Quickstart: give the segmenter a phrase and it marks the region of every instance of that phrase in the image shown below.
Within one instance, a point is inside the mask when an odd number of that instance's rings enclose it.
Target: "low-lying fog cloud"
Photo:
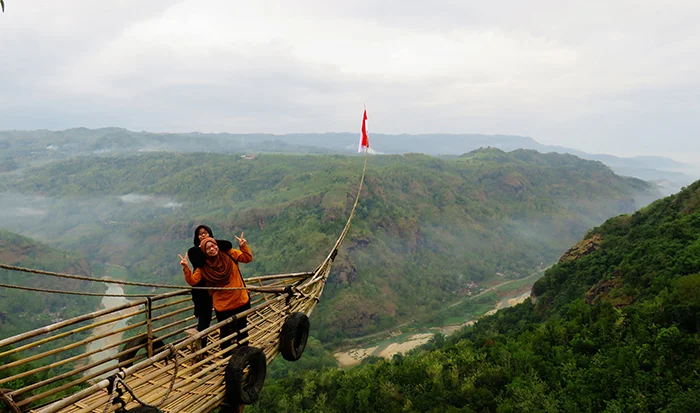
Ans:
[[[168,217],[184,205],[162,195],[157,197],[133,193],[120,196],[55,198],[6,192],[0,194],[5,199],[12,199],[13,202],[0,209],[0,227],[44,242],[67,241],[71,238],[88,237],[107,228],[114,233],[125,232],[136,222],[154,217]]]

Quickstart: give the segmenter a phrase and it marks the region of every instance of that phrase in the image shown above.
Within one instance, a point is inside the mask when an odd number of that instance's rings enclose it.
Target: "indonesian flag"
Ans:
[[[364,148],[365,151],[369,149],[369,144],[367,130],[366,125],[367,117],[366,108],[364,111],[362,124],[361,135],[361,139],[358,148],[358,153],[361,153]]]

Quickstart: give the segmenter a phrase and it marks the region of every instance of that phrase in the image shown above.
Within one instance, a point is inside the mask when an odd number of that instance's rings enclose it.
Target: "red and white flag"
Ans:
[[[369,149],[369,143],[366,124],[367,118],[366,108],[364,111],[362,124],[361,135],[361,139],[358,148],[358,153],[361,153],[363,149],[366,151]]]

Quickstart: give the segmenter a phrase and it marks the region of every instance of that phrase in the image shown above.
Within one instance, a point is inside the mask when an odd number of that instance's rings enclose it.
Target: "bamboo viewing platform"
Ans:
[[[367,161],[365,157],[359,188],[343,231],[321,264],[313,271],[245,278],[245,284],[250,296],[251,308],[235,316],[212,325],[201,332],[197,331],[190,293],[193,288],[159,285],[153,286],[172,288],[171,292],[147,296],[122,305],[85,314],[11,337],[0,340],[0,410],[15,413],[96,413],[126,412],[207,413],[221,407],[221,412],[237,412],[256,400],[265,378],[266,367],[280,352],[286,360],[295,361],[301,357],[308,337],[309,317],[320,300],[333,263],[352,222],[363,185]],[[247,315],[248,325],[224,339],[235,343],[222,350],[219,328]],[[0,264],[0,268],[81,279],[85,277],[21,268]],[[42,291],[36,288],[2,285],[0,287]],[[108,281],[128,285],[144,285],[143,283]],[[48,291],[58,293],[81,294],[77,292]],[[242,333],[247,333],[241,341],[236,338]]]

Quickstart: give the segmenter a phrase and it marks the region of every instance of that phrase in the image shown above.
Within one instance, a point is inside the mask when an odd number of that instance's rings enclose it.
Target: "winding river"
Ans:
[[[87,347],[88,352],[94,351],[116,343],[122,340],[122,333],[118,333],[110,336],[93,341]],[[116,322],[109,323],[95,328],[92,337],[99,336],[126,326],[129,318],[125,318]],[[124,297],[114,297],[104,296],[101,302],[101,308],[113,308],[124,304],[128,304],[130,301]],[[89,359],[90,364],[116,355],[119,351],[119,347],[113,347],[91,355]],[[106,294],[124,294],[123,288],[115,284],[105,284],[107,288]],[[86,371],[86,375],[96,372],[106,366],[113,366],[117,364],[116,359],[100,365]],[[111,313],[103,317],[112,318],[118,315],[126,315],[135,310],[133,309],[122,310],[118,313]],[[110,373],[108,372],[94,379],[100,379],[105,377]],[[104,319],[105,318],[101,317],[96,320],[97,321]]]

